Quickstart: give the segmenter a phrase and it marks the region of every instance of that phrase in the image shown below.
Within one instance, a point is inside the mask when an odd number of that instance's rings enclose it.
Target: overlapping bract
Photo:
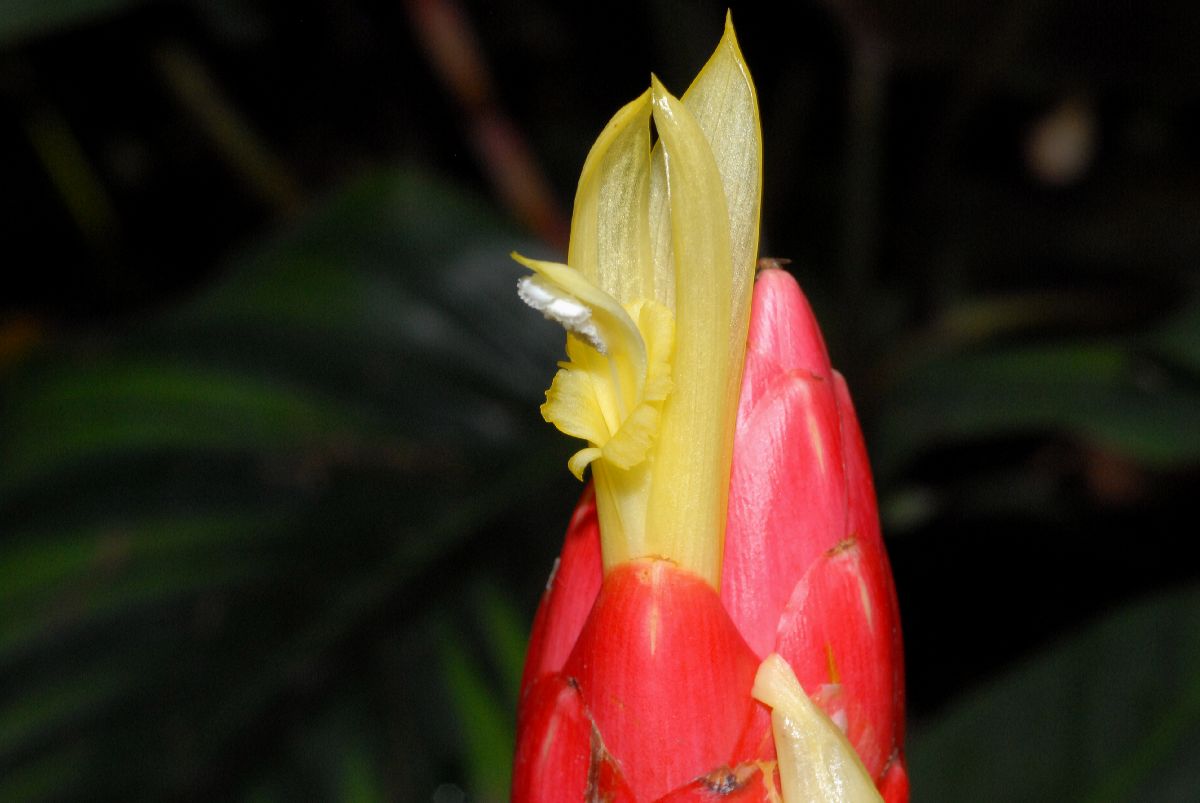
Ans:
[[[716,789],[731,800],[767,800],[779,782],[769,709],[752,698],[755,672],[769,653],[781,655],[808,695],[845,734],[888,803],[907,801],[908,785],[902,752],[904,732],[903,666],[898,614],[890,570],[880,536],[873,487],[861,434],[843,378],[832,370],[816,322],[794,279],[781,270],[762,271],[756,283],[734,449],[722,587],[719,594],[697,577],[664,561],[634,561],[603,576],[594,503],[588,490],[572,519],[560,560],[538,613],[522,686],[514,801],[711,799]]]

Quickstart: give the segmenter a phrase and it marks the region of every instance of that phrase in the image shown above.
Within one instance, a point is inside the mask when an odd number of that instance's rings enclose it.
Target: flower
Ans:
[[[761,180],[761,141],[754,88],[728,18],[721,43],[681,100],[652,77],[650,90],[617,112],[589,153],[577,190],[567,265],[514,257],[532,271],[517,287],[522,299],[568,329],[567,356],[548,391],[542,414],[563,432],[586,442],[567,463],[577,477],[592,473],[537,613],[522,684],[512,799],[519,801],[711,799],[714,793],[741,800],[860,800],[908,798],[903,758],[903,676],[895,595],[882,543],[866,454],[844,382],[831,368],[815,319],[793,279],[781,270],[755,272]],[[651,118],[660,140],[651,148]]]

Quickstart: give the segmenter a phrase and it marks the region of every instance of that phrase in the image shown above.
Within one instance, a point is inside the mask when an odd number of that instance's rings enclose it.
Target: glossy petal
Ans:
[[[592,756],[593,729],[578,690],[561,675],[553,674],[542,677],[528,689],[529,699],[522,709],[527,714],[520,728],[514,765],[512,800],[519,803],[560,803],[567,800],[583,800],[588,785]]]
[[[762,270],[755,285],[732,466],[721,594],[726,606],[756,654],[764,657],[774,646],[777,622],[797,581],[817,557],[846,535],[846,480],[842,454],[842,425],[838,412],[836,387],[828,380],[832,373],[825,346],[811,309],[794,278],[784,270]]]
[[[720,173],[729,215],[731,271],[734,299],[748,300],[758,251],[762,177],[762,144],[756,91],[736,38],[731,18],[727,13],[724,34],[716,50],[681,99],[707,138]],[[731,328],[731,348],[740,351],[744,344],[745,318],[749,308],[741,307],[732,313],[737,320]]]
[[[759,272],[755,280],[738,414],[738,427],[742,427],[771,382],[779,375],[794,370],[805,371],[817,377],[828,377],[832,371],[824,340],[812,309],[795,279],[783,269],[769,268]]]
[[[787,660],[805,691],[816,699],[828,715],[842,726],[872,777],[879,777],[895,748],[895,695],[892,644],[892,625],[886,588],[857,541],[849,538],[820,557],[799,582],[781,618],[776,651]]]
[[[544,418],[565,433],[588,441],[568,462],[568,468],[580,480],[585,469],[594,464],[598,511],[602,528],[605,566],[633,557],[665,553],[647,532],[653,466],[647,458],[658,443],[663,401],[674,389],[672,356],[675,349],[675,330],[672,313],[654,300],[640,299],[623,306],[615,298],[570,266],[525,258],[514,254],[514,259],[535,272],[518,283],[520,297],[547,317],[564,325],[571,334],[567,343],[568,362],[561,362],[541,409]]]
[[[662,425],[655,451],[655,483],[651,485],[646,528],[648,554],[668,556],[705,578],[715,588],[719,583],[722,539],[736,409],[744,347],[745,315],[731,307],[732,289],[729,218],[720,176],[706,137],[686,107],[652,79],[653,117],[664,148],[671,219],[676,285],[674,314],[676,331],[672,377],[675,389],[663,405]],[[749,294],[735,303],[748,309]],[[730,344],[735,327],[737,350]]]
[[[785,660],[773,653],[764,661],[757,674],[754,686],[754,696],[771,707],[783,797],[789,803],[873,803],[882,799],[858,756],[841,731],[806,695]]]
[[[886,770],[883,777],[878,783],[880,793],[886,803],[909,803],[910,795],[910,787],[904,759],[902,752],[898,752]]]
[[[549,261],[530,259],[513,252],[512,258],[537,274],[524,281],[558,300],[573,302],[588,312],[581,325],[555,314],[553,305],[540,306],[522,294],[522,298],[545,314],[560,322],[573,334],[588,342],[600,354],[612,354],[624,391],[623,400],[628,408],[640,396],[647,372],[647,352],[641,331],[625,309],[614,297],[569,266]]]
[[[535,618],[522,679],[522,697],[534,681],[544,675],[560,671],[576,642],[599,591],[602,577],[599,533],[593,489],[589,484],[573,513],[560,556],[551,573]],[[522,699],[521,712],[531,707]]]
[[[885,609],[884,616],[889,623],[889,664],[892,680],[893,742],[900,747],[905,743],[905,668],[899,606],[891,567],[881,535],[874,485],[865,444],[845,379],[835,371],[834,380],[843,431],[848,495],[848,526],[850,535],[856,539],[863,552],[865,566],[869,571],[871,584]]]
[[[585,797],[586,801],[596,801],[604,803],[638,803],[638,799],[623,774],[619,764],[603,745],[597,729],[593,728],[593,737],[589,786]]]
[[[703,579],[663,561],[635,561],[612,570],[605,579],[595,605],[563,672],[576,681],[597,729],[639,800],[653,800],[720,766],[734,764],[736,743],[756,705],[749,695],[757,662],[726,614],[715,591]]]
[[[832,383],[803,371],[793,371],[777,376],[737,435],[731,479],[722,599],[752,648],[762,657],[773,648],[777,623],[798,579],[818,557],[841,540],[846,531],[846,489],[840,442],[840,426]]]
[[[890,666],[892,670],[894,742],[904,746],[905,722],[904,639],[900,629],[900,604],[896,597],[895,583],[880,529],[880,512],[875,501],[875,485],[858,421],[845,379],[835,370],[834,387],[838,395],[838,410],[841,416],[842,438],[846,445],[846,469],[848,501],[848,523],[852,535],[857,538],[875,586],[886,599],[886,616],[890,625]]]
[[[876,502],[866,450],[844,379],[831,369],[823,340],[810,308],[794,279],[783,270],[764,270],[756,283],[733,464],[722,598],[752,648],[760,655],[776,649],[790,662],[806,691],[849,729],[850,738],[873,776],[894,765],[904,739],[903,660],[895,591],[880,533]]]
[[[735,298],[747,297],[746,287],[753,277],[753,265],[757,255],[762,181],[762,143],[756,92],[736,38],[731,19],[727,14],[724,34],[716,49],[681,99],[708,141],[719,170],[729,213],[731,268],[733,272]],[[653,150],[650,197],[650,216],[652,247],[660,302],[672,307],[675,278],[664,154],[661,142]]]
[[[650,95],[649,91],[624,107],[613,117],[589,152],[578,186],[572,218],[568,263],[623,304],[644,298],[653,299],[653,263],[650,247],[649,224],[649,180],[650,148],[649,139]]]

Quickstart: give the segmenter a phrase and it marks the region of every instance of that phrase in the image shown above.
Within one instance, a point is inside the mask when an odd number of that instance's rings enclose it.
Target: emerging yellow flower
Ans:
[[[590,464],[594,476],[606,568],[640,557],[666,558],[719,586],[732,444],[758,238],[761,185],[761,139],[755,92],[729,21],[718,49],[680,101],[652,77],[652,88],[619,111],[595,143],[583,168],[573,213],[568,266],[515,257],[535,273],[520,282],[521,298],[569,329],[568,356],[547,394],[543,415],[563,432],[589,442],[568,464],[578,478]],[[660,138],[651,149],[651,118]]]

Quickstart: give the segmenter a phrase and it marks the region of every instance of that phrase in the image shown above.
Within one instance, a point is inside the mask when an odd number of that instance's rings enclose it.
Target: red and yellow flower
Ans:
[[[832,367],[812,312],[794,280],[781,269],[755,271],[761,188],[761,139],[755,91],[729,22],[718,48],[681,99],[658,83],[618,112],[591,150],[578,185],[567,265],[515,257],[533,272],[519,283],[520,297],[568,330],[567,354],[541,408],[547,421],[587,443],[567,463],[578,478],[589,468],[593,479],[574,514],[536,619],[522,684],[513,790],[514,801],[661,800],[905,801],[903,665],[896,598],[882,541],[868,460],[844,380]]]

